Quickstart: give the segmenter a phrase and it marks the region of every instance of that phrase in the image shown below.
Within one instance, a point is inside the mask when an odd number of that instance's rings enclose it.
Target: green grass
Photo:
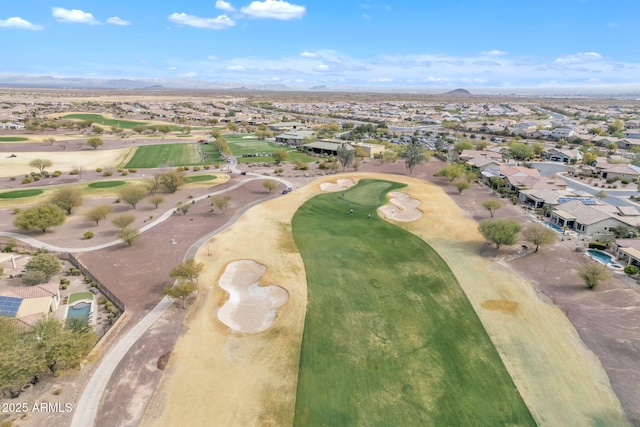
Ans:
[[[30,138],[20,137],[0,137],[0,142],[17,142],[28,141],[29,139]]]
[[[154,168],[169,164],[175,166],[196,165],[203,164],[198,151],[198,144],[184,144],[166,144],[150,145],[138,147],[135,153],[125,167],[128,168]]]
[[[214,145],[210,143],[211,144],[199,144],[203,154],[203,159],[202,164],[207,164],[211,165],[216,164],[221,164],[226,163]]]
[[[30,197],[42,194],[44,190],[38,189],[28,189],[24,190],[18,190],[0,193],[0,199],[13,199]]]
[[[449,268],[440,256],[424,241],[377,216],[376,208],[384,202],[387,192],[403,186],[389,181],[362,180],[358,185],[344,192],[319,195],[305,203],[296,213],[292,222],[294,237],[304,261],[308,290],[308,305],[301,351],[294,426],[455,426],[536,425],[475,312]]]
[[[242,136],[251,136],[244,134],[232,134],[230,135],[225,135],[228,145],[233,154],[237,159],[239,163],[246,163],[259,162],[274,163],[274,159],[270,156],[258,157],[241,157],[245,154],[270,153],[277,149],[285,148],[288,152],[287,162],[293,163],[300,161],[307,163],[318,159],[299,152],[296,150],[289,151],[290,149],[270,141],[263,141],[255,139],[247,139]]]
[[[95,189],[99,189],[110,188],[120,186],[125,184],[125,181],[119,180],[115,180],[111,181],[101,181],[95,182],[88,184],[88,187]]]
[[[79,293],[74,293],[69,296],[68,304],[70,305],[77,301],[86,299],[91,300],[93,299],[93,295],[89,292],[77,292]]]
[[[191,183],[208,181],[216,179],[216,175],[192,175],[186,177],[185,180],[186,183]]]
[[[97,114],[86,114],[78,113],[76,114],[69,114],[62,117],[62,118],[67,119],[77,119],[81,120],[90,121],[96,124],[107,126],[117,126],[124,129],[131,129],[137,126],[146,126],[150,123],[115,119],[109,119]]]

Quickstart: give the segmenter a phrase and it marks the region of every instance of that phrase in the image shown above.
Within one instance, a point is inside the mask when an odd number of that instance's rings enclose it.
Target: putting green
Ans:
[[[0,198],[6,199],[10,199],[23,198],[30,197],[42,194],[44,190],[38,189],[27,189],[25,190],[18,190],[0,193]]]
[[[376,214],[377,207],[384,203],[386,193],[403,186],[389,181],[362,180],[358,185],[344,192],[320,195],[308,200],[296,213],[292,222],[294,237],[304,261],[308,287],[308,304],[300,360],[294,425],[536,425],[469,301],[443,259],[424,241],[404,230],[379,218]]]
[[[95,182],[88,184],[88,187],[96,189],[100,189],[109,188],[120,186],[125,184],[125,181],[120,180],[117,180],[113,181],[101,181]]]

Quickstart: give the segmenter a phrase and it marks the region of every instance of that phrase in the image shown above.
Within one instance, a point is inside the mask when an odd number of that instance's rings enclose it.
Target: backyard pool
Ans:
[[[91,309],[92,303],[88,302],[81,302],[69,307],[68,308],[66,319],[68,321],[74,319],[78,319],[89,322],[89,316]]]
[[[614,269],[622,269],[622,266],[614,262],[612,256],[604,252],[598,250],[592,249],[587,250],[588,255],[601,263],[610,267]]]
[[[544,225],[552,229],[557,232],[562,234],[564,232],[563,229],[555,224],[548,222],[544,222]]]

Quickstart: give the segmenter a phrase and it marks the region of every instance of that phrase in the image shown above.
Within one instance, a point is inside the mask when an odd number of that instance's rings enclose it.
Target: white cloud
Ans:
[[[236,10],[235,9],[230,3],[223,0],[216,0],[215,7],[217,9],[222,10],[228,12],[233,12]]]
[[[366,14],[362,14],[362,18],[365,19],[370,19],[371,17],[370,15]]]
[[[52,14],[59,22],[74,23],[79,23],[93,25],[100,24],[100,22],[96,20],[92,14],[81,10],[75,9],[71,10],[58,7],[52,7]]]
[[[226,67],[226,70],[233,71],[244,71],[245,69],[245,67],[241,65],[231,65]]]
[[[394,81],[394,79],[389,77],[375,77],[371,79],[370,78],[370,82],[375,83],[386,83]]]
[[[28,30],[33,30],[37,31],[45,29],[43,26],[34,24],[30,22],[19,17],[11,17],[5,20],[0,20],[0,28],[8,28]]]
[[[284,20],[299,18],[303,16],[306,10],[307,9],[303,6],[294,5],[282,0],[266,0],[262,1],[254,1],[246,7],[242,7],[241,11],[246,14],[255,18],[268,18]]]
[[[215,55],[211,55],[207,56],[207,59],[212,60],[214,61],[219,59],[219,57]]]
[[[325,64],[318,64],[320,65],[316,65],[313,69],[315,71],[324,72],[329,71],[330,68],[329,65]]]
[[[126,26],[131,25],[131,22],[120,18],[116,16],[108,18],[106,22],[110,24],[121,26]]]
[[[188,73],[183,73],[178,75],[178,77],[182,78],[193,79],[191,78],[195,78],[199,75],[197,73],[193,72],[186,72]]]
[[[481,53],[485,55],[498,56],[505,55],[508,53],[503,51],[502,51],[494,49],[494,50],[484,51]]]
[[[598,53],[594,52],[580,52],[578,53],[557,58],[553,61],[557,64],[575,64],[589,62],[598,61],[602,59],[602,55]]]
[[[302,57],[309,58],[315,58],[319,56],[315,53],[306,51],[304,51],[300,53],[301,58]]]
[[[203,18],[183,13],[173,13],[167,18],[171,21],[178,24],[190,26],[198,28],[205,28],[219,30],[235,26],[235,21],[225,15],[221,15],[215,18]]]

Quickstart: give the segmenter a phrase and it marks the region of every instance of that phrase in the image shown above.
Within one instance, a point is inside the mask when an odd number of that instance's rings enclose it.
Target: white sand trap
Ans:
[[[409,194],[402,192],[389,192],[390,199],[390,203],[379,208],[379,211],[383,213],[386,218],[396,221],[407,222],[418,220],[423,216],[423,212],[417,208],[421,203],[420,200],[411,198]]]
[[[331,192],[343,191],[355,185],[355,181],[351,179],[338,179],[336,183],[324,183],[320,184],[320,188],[324,191]]]
[[[270,327],[275,320],[276,310],[288,300],[288,292],[280,286],[273,285],[264,287],[259,286],[259,281],[266,271],[267,267],[250,260],[242,260],[229,263],[219,281],[219,286],[229,293],[229,299],[219,309],[217,315],[219,320],[236,332],[254,333],[263,331]]]

